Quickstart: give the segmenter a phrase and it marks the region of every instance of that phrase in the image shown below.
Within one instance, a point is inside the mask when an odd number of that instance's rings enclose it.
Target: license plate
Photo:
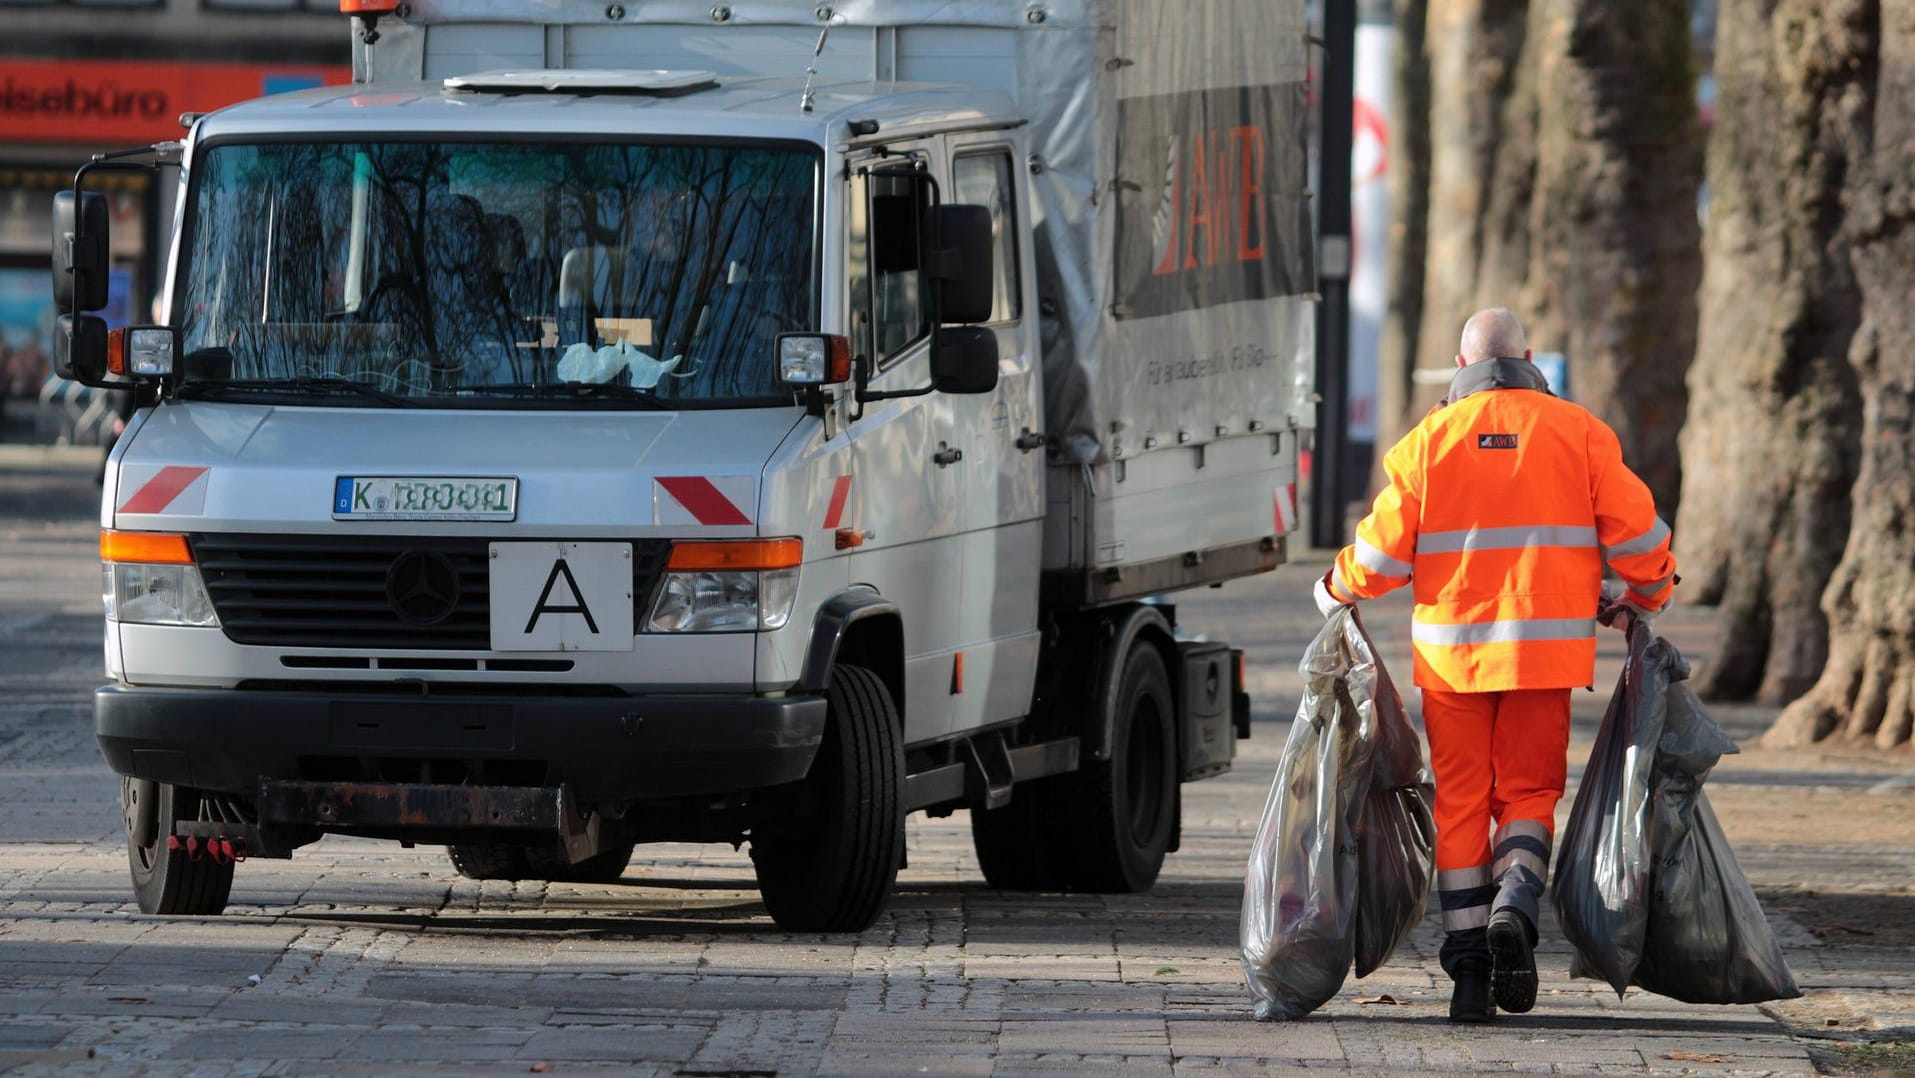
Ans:
[[[496,542],[489,545],[490,646],[494,651],[631,651],[634,643],[633,556],[631,543],[595,542]]]
[[[513,521],[516,515],[516,477],[467,477],[341,476],[336,479],[332,518],[340,520],[398,520]]]

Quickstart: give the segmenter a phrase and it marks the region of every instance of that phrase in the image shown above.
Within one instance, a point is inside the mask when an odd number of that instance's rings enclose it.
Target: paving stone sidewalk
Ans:
[[[1155,891],[1140,896],[1004,895],[983,887],[963,816],[911,820],[908,867],[886,917],[863,935],[831,937],[780,933],[757,901],[747,857],[726,846],[643,846],[619,885],[481,884],[456,877],[441,849],[329,838],[292,859],[244,864],[226,918],[145,918],[131,906],[113,779],[92,746],[87,692],[100,676],[93,454],[0,448],[0,929],[0,1070],[31,1074],[514,1074],[600,1070],[643,1075],[941,1075],[1266,1073],[1326,1069],[1367,1073],[1808,1074],[1842,1038],[1915,1038],[1915,951],[1840,944],[1771,901],[1771,915],[1813,1009],[1782,1012],[1787,1027],[1757,1007],[1692,1007],[1632,991],[1626,998],[1567,977],[1568,952],[1547,926],[1539,1007],[1484,1028],[1450,1026],[1432,917],[1389,964],[1301,1023],[1252,1022],[1235,944],[1243,863],[1299,690],[1294,663],[1319,623],[1307,592],[1324,556],[1302,551],[1300,566],[1183,601],[1183,624],[1250,648],[1258,715],[1231,775],[1185,787],[1184,839]],[[1832,819],[1826,841],[1739,842],[1743,866],[1766,898],[1816,888],[1915,904],[1915,832],[1885,847],[1844,844]],[[1816,759],[1791,769],[1740,770],[1732,759],[1710,781],[1788,800],[1835,789],[1905,807],[1907,767]],[[1393,667],[1407,683],[1406,606],[1383,604],[1369,618]],[[1665,629],[1684,649],[1709,647],[1707,619],[1673,614]],[[1591,734],[1607,691],[1578,695],[1578,745]],[[1760,731],[1768,716],[1752,708],[1717,715],[1739,738]],[[1616,644],[1609,643],[1598,684],[1614,678]]]

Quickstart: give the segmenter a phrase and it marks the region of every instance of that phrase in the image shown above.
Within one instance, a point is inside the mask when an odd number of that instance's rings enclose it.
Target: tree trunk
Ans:
[[[1696,286],[1700,272],[1695,204],[1701,169],[1685,4],[1680,0],[1585,0],[1533,4],[1511,0],[1426,0],[1429,159],[1427,204],[1399,203],[1424,211],[1426,247],[1420,269],[1393,278],[1392,310],[1416,339],[1415,366],[1448,368],[1465,318],[1480,307],[1508,305],[1525,321],[1533,349],[1567,354],[1574,397],[1616,427],[1628,459],[1671,516],[1681,487],[1674,445],[1685,407],[1683,376],[1694,347]],[[1408,424],[1440,395],[1440,387],[1422,386],[1409,394]],[[1415,100],[1414,66],[1399,67],[1400,99]],[[1421,284],[1420,299],[1401,295]]]
[[[1874,0],[1772,0],[1722,6],[1717,40],[1718,119],[1709,150],[1710,206],[1697,357],[1689,379],[1692,407],[1682,434],[1683,491],[1677,538],[1682,600],[1720,605],[1721,647],[1696,680],[1703,695],[1787,702],[1813,685],[1827,657],[1828,623],[1819,603],[1849,533],[1848,498],[1858,467],[1860,399],[1846,353],[1861,321],[1861,302],[1842,236],[1844,182],[1866,152],[1874,66]]]
[[[1388,144],[1388,196],[1391,213],[1388,277],[1390,294],[1380,340],[1378,360],[1377,443],[1380,448],[1392,445],[1408,429],[1412,379],[1421,320],[1427,251],[1430,157],[1430,71],[1426,36],[1428,0],[1402,0],[1396,5],[1392,116]],[[1382,485],[1382,448],[1376,454],[1371,486]]]
[[[1681,485],[1676,442],[1688,401],[1684,377],[1695,347],[1697,286],[1701,276],[1700,227],[1696,216],[1703,155],[1696,120],[1687,4],[1668,0],[1605,0],[1572,4],[1536,3],[1530,11],[1529,48],[1538,53],[1538,159],[1530,210],[1531,270],[1523,301],[1533,347],[1566,353],[1573,395],[1616,430],[1630,466],[1645,480],[1664,514],[1674,517]]]
[[[1907,343],[1915,339],[1915,313],[1908,299],[1915,290],[1915,20],[1905,8],[1893,19],[1871,5],[1858,5],[1842,50],[1854,75],[1853,96],[1843,99],[1845,113],[1872,125],[1847,178],[1845,236],[1860,307],[1861,324],[1847,355],[1857,380],[1861,404],[1860,465],[1853,491],[1853,523],[1841,561],[1821,604],[1831,626],[1827,667],[1807,695],[1785,710],[1766,740],[1784,746],[1828,738],[1867,742],[1886,748],[1909,744],[1915,719],[1915,481],[1915,358]]]

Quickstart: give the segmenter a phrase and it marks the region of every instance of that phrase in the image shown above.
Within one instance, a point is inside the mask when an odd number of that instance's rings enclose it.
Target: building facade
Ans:
[[[207,111],[264,94],[350,80],[350,20],[339,13],[337,0],[0,0],[0,400],[0,439],[93,442],[110,440],[119,418],[113,399],[51,377],[53,318],[50,278],[50,208],[54,191],[72,184],[75,169],[92,154],[181,138],[180,114]],[[113,225],[109,326],[151,320],[152,301],[163,284],[163,264],[172,221],[176,172],[115,172],[89,175],[87,188],[108,195]]]

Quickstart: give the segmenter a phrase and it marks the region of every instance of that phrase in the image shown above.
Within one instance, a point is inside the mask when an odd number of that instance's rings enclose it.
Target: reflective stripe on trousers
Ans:
[[[1493,873],[1495,894],[1491,912],[1513,907],[1525,916],[1532,927],[1539,926],[1539,901],[1546,883],[1552,843],[1552,833],[1538,821],[1517,819],[1497,828],[1494,843]]]
[[[1491,867],[1486,865],[1440,871],[1436,882],[1443,927],[1448,933],[1482,928],[1488,924],[1497,890],[1492,882]]]

